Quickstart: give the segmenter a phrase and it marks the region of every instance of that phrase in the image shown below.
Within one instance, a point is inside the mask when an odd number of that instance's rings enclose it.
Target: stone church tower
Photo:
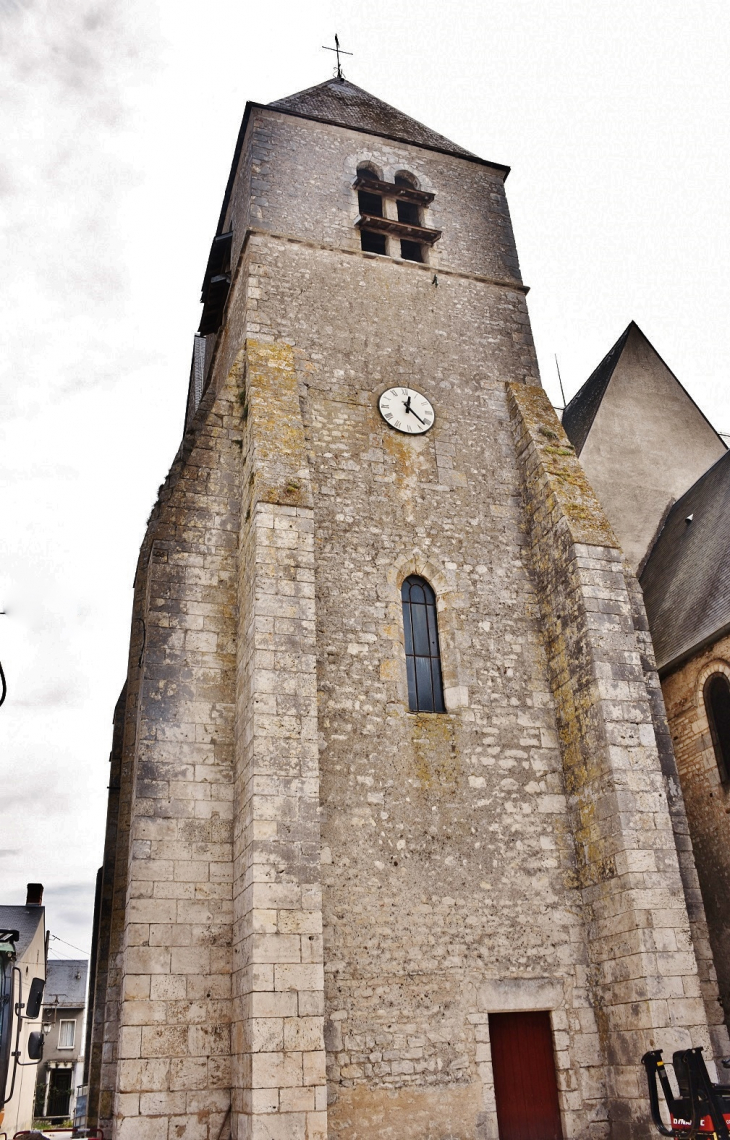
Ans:
[[[344,80],[333,80],[285,100],[246,109],[203,288],[204,314],[195,346],[184,440],[149,523],[137,570],[128,679],[116,711],[105,857],[98,888],[89,1116],[121,1140],[514,1140],[528,1116],[542,1140],[576,1137],[646,1138],[648,1113],[639,1061],[644,1050],[703,1044],[708,1055],[727,1049],[700,897],[640,592],[540,383],[504,189],[507,168],[476,157]]]

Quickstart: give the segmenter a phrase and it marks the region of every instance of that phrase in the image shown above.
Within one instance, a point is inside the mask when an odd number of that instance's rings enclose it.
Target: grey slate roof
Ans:
[[[38,928],[44,917],[45,908],[41,906],[22,906],[0,905],[0,927],[19,931],[19,938],[15,945],[18,960],[22,957],[30,944]]]
[[[631,322],[624,332],[581,388],[566,406],[563,412],[562,425],[577,454],[581,452],[621,354],[635,323]]]
[[[650,555],[640,579],[659,669],[665,669],[717,637],[730,625],[730,451],[728,451],[680,498],[672,508]],[[692,522],[684,521],[691,515]]]
[[[335,78],[288,97],[272,102],[268,106],[297,113],[306,117],[389,137],[398,140],[468,158],[476,156],[407,115],[346,80]]]
[[[52,1005],[61,1007],[78,1008],[83,1007],[85,1003],[86,985],[88,965],[88,960],[49,960],[47,966],[47,976],[44,997],[44,1006]]]

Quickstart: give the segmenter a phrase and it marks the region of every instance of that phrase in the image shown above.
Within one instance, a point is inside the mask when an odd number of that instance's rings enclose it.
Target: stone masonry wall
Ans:
[[[320,863],[313,511],[293,352],[290,346],[248,342],[234,371],[244,404],[246,426],[243,495],[244,516],[240,538],[234,861],[233,1134],[240,1140],[327,1140]]]
[[[241,418],[236,393],[225,391],[203,402],[154,512],[139,568],[130,677],[139,682],[128,694],[125,795],[129,803],[129,848],[118,853],[117,892],[123,894],[111,933],[121,988],[107,988],[107,1070],[102,1076],[102,1099],[114,1096],[114,1134],[119,1137],[218,1140],[229,1112],[233,752],[238,516],[240,498]]]
[[[92,1091],[87,1100],[87,1118],[91,1128],[98,1126],[101,1106],[99,1101],[110,967],[110,958],[116,865],[120,842],[120,799],[122,792],[122,772],[126,710],[127,687],[126,682],[115,707],[113,726],[113,737],[110,758],[109,788],[103,864],[98,877],[95,907],[87,1019],[87,1049],[85,1081]],[[103,1116],[108,1120],[111,1115],[110,1104]]]
[[[670,1052],[688,1044],[710,1046],[707,1024],[645,678],[621,552],[570,445],[542,391],[510,385],[511,405],[531,524],[532,555],[537,576],[578,862],[578,876],[589,933],[592,996],[608,1071],[609,1112],[613,1138],[645,1136],[648,1126],[646,1096],[638,1063],[645,1049],[660,1047]]]
[[[721,781],[714,752],[703,696],[704,684],[713,673],[722,672],[730,678],[730,636],[726,636],[703,650],[661,680],[683,796],[693,840],[694,853],[719,983],[726,1024],[730,1019],[730,956],[727,949],[730,944],[730,826],[730,785]],[[729,1052],[726,1045],[720,1051]]]
[[[660,679],[657,672],[652,642],[640,584],[627,564],[625,574],[631,600],[633,621],[652,713],[652,718],[671,819],[702,993],[715,1057],[726,1056],[730,1051],[730,1044],[718,987],[718,975],[715,962],[721,970],[724,964],[722,936],[714,944],[714,953],[698,874],[699,866],[691,836],[699,837],[701,830],[695,832],[696,819],[691,829]]]
[[[519,266],[504,188],[504,172],[482,164],[315,121],[306,121],[273,109],[253,108],[239,165],[239,172],[222,229],[233,229],[233,257],[235,263],[249,227],[359,253],[361,236],[353,224],[358,212],[358,196],[352,185],[359,162],[369,161],[388,182],[401,170],[415,175],[421,188],[437,195],[426,211],[423,224],[442,230],[442,238],[428,255],[431,265],[506,280],[519,280]]]
[[[226,225],[234,228],[234,279],[205,394],[153,516],[138,573],[128,687],[102,1080],[107,1107],[113,1090],[116,1140],[283,1140],[496,1140],[497,1129],[488,1014],[524,1010],[550,1011],[564,1133],[571,1138],[636,1138],[647,1124],[637,1065],[643,1048],[705,1042],[707,1026],[652,720],[652,706],[620,554],[541,390],[501,177],[485,166],[265,110],[254,110]],[[389,179],[405,168],[437,195],[427,219],[445,232],[428,266],[362,253],[355,228],[354,169],[366,158]],[[410,572],[425,575],[437,593],[446,714],[413,714],[408,709],[399,585]],[[384,388],[407,382],[435,406],[435,426],[423,437],[402,437],[383,422],[376,403]]]
[[[587,960],[556,733],[531,579],[522,561],[524,538],[520,491],[502,374],[536,376],[522,293],[451,275],[436,287],[422,268],[253,234],[246,248],[248,333],[291,355],[297,370],[313,497],[324,891],[326,1032],[329,1073],[329,1136],[379,1137],[496,1136],[488,1029],[490,1010],[551,1008],[566,1131],[577,1136],[604,1127],[602,1061],[588,989]],[[439,599],[447,716],[414,716],[407,711],[399,585],[411,570],[428,576]],[[407,378],[434,401],[438,423],[427,437],[406,440],[388,429],[377,412],[377,396],[388,383]]]

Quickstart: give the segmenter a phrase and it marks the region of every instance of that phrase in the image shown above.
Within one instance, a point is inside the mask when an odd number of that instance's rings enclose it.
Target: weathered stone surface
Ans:
[[[694,899],[696,908],[702,916],[707,915],[707,927],[695,936],[695,944],[705,959],[706,967],[703,987],[714,993],[717,976],[726,1025],[730,1019],[730,959],[727,951],[730,929],[730,786],[721,779],[713,745],[704,698],[704,687],[709,677],[719,672],[730,678],[730,637],[725,636],[703,649],[663,679],[662,686],[682,795],[688,821],[684,848],[694,852],[701,894],[696,890]],[[719,1037],[717,1053],[726,1049],[724,1036]]]
[[[691,851],[682,853],[686,871],[681,875],[677,848],[686,835],[681,802],[668,803],[660,752],[666,769],[669,759],[661,699],[638,586],[622,557],[572,448],[541,390],[509,386],[518,452],[524,476],[534,566],[539,587],[549,669],[556,698],[558,725],[592,962],[592,997],[608,1072],[609,1114],[615,1135],[634,1135],[642,1128],[643,1093],[629,1095],[636,1058],[660,1040],[664,1049],[691,1043],[712,1047],[706,1023],[718,1023],[717,992],[705,970],[704,1002],[700,990],[697,959],[705,965],[704,916],[696,906]],[[694,910],[696,941],[693,945],[690,916]]]
[[[138,570],[123,744],[119,742],[120,807],[110,814],[103,921],[110,952],[99,975],[95,1042],[104,1126],[125,1137],[341,1140],[356,1133],[365,1140],[490,1140],[498,1135],[488,1014],[549,1008],[565,1137],[644,1137],[647,1111],[637,1063],[644,1047],[706,1042],[712,978],[698,970],[657,743],[658,695],[637,628],[639,612],[613,534],[541,389],[501,177],[485,166],[269,110],[253,110],[223,227],[233,229],[233,277],[225,321],[207,363],[207,388],[150,522]],[[444,232],[427,265],[362,253],[356,228],[356,164],[366,158],[388,179],[408,169],[436,196],[428,220]],[[411,713],[408,704],[399,586],[411,572],[428,578],[437,596],[446,714]],[[380,392],[398,382],[418,388],[436,408],[435,427],[418,438],[393,432],[376,410]]]

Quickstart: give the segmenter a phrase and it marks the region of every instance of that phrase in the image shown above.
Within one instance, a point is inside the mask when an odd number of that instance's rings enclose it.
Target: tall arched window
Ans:
[[[724,673],[714,673],[706,682],[704,688],[704,700],[718,769],[722,781],[728,781],[730,777],[730,683]]]
[[[413,575],[404,580],[401,591],[404,627],[409,700],[410,711],[442,713],[446,712],[443,697],[435,595],[429,584],[421,577]]]

